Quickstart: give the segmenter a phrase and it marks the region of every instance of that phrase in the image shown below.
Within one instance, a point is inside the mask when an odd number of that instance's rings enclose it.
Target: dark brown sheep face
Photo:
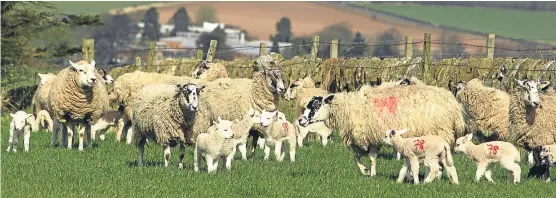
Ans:
[[[274,93],[280,94],[284,94],[286,90],[283,79],[283,75],[281,70],[277,69],[265,69],[264,72],[267,78],[267,83],[269,86],[270,90]]]
[[[334,98],[334,93],[329,95],[325,97],[319,96],[314,96],[306,105],[305,109],[303,113],[300,117],[298,121],[301,126],[305,127],[313,123],[322,121],[327,120],[330,114],[330,105],[332,101]]]

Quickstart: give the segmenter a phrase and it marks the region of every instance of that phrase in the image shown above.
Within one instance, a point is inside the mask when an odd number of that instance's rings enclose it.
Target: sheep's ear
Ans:
[[[544,91],[545,91],[550,87],[551,83],[550,81],[541,81],[538,86],[539,88],[540,89]]]
[[[335,96],[333,95],[335,94],[331,94],[325,98],[324,101],[326,104],[331,104],[331,103]]]
[[[405,134],[408,130],[408,128],[404,128],[400,130],[398,130],[399,135]]]
[[[15,114],[10,113],[10,116],[13,118],[15,118]]]
[[[94,68],[96,63],[95,60],[91,60],[90,65],[90,66]]]
[[[393,132],[395,135],[395,130],[389,129],[391,130],[387,130],[384,132],[387,136],[391,136]]]
[[[99,70],[98,71],[101,76],[106,76],[107,74],[105,70],[104,69],[101,69]]]
[[[474,134],[470,133],[466,135],[466,141],[471,141],[473,136],[473,135]]]
[[[272,113],[276,116],[277,116],[279,112],[280,111],[276,110]]]
[[[515,83],[516,84],[523,88],[526,88],[525,83],[524,85],[525,81],[523,80],[514,79]]]
[[[38,75],[41,80],[44,79],[44,78],[46,74],[44,74],[38,73]]]
[[[181,91],[183,87],[181,84],[176,84],[176,92],[181,92]]]
[[[80,68],[80,65],[75,64],[75,63],[70,60],[68,60],[70,64],[71,67],[77,70]]]
[[[26,119],[32,117],[34,115],[32,114],[27,114]]]
[[[382,84],[382,81],[380,77],[377,77],[377,80],[376,85],[378,86]]]
[[[217,123],[220,123],[222,120],[220,116],[218,116],[217,121]]]
[[[204,90],[206,87],[206,85],[202,85],[201,87],[197,88],[198,92],[198,93],[204,91]]]

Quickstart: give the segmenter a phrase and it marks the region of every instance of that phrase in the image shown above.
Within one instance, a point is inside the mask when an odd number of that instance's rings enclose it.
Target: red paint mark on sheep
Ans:
[[[289,124],[287,123],[283,123],[282,126],[284,130],[286,133],[289,132]]]
[[[495,145],[491,144],[487,144],[487,146],[490,148],[488,148],[491,155],[496,155],[498,150],[499,150],[499,147]]]
[[[391,97],[380,98],[374,99],[374,104],[375,106],[378,110],[378,116],[381,117],[384,110],[386,109],[391,115],[396,116],[397,104],[397,98],[393,96],[389,96]]]
[[[424,145],[425,141],[423,140],[416,139],[418,140],[414,140],[415,146],[415,147],[420,149],[423,150],[424,150]]]

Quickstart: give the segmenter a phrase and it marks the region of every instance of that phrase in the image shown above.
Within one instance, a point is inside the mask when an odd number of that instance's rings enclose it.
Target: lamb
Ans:
[[[144,148],[147,138],[153,140],[164,148],[165,167],[168,167],[171,153],[170,148],[180,144],[179,164],[178,168],[183,169],[183,160],[185,153],[185,147],[189,142],[189,136],[191,133],[192,125],[196,118],[197,110],[200,105],[199,96],[204,87],[198,87],[195,83],[182,84],[152,84],[143,88],[139,95],[139,99],[132,104],[134,114],[132,118],[135,139],[138,152],[138,158],[137,162],[139,166],[143,166],[143,158]]]
[[[196,140],[196,144],[194,154],[194,171],[198,172],[202,157],[206,158],[208,173],[214,173],[218,166],[218,158],[221,158],[226,167],[227,171],[231,169],[231,162],[235,153],[235,142],[232,138],[234,137],[232,126],[233,121],[223,120],[219,116],[214,125],[210,127],[206,133],[202,133],[197,136]]]
[[[248,135],[249,137],[249,130],[252,128],[253,124],[260,124],[260,113],[256,111],[253,109],[249,109],[249,110],[243,117],[241,121],[237,119],[233,121],[232,129],[234,132],[234,138],[233,138],[235,142],[234,151],[233,153],[235,153],[236,146],[238,147],[241,154],[243,160],[246,160],[247,148],[246,150]]]
[[[217,79],[220,78],[228,78],[228,75],[226,67],[221,63],[213,63],[209,61],[205,60],[203,60],[198,64],[196,68],[191,74],[192,77],[198,79],[203,79],[208,81],[212,81]]]
[[[549,145],[539,146],[529,150],[532,150],[534,154],[534,166],[533,166],[529,169],[528,178],[535,177],[541,179],[545,179],[546,183],[551,181],[550,174],[550,166],[555,166],[556,164],[556,163],[553,159],[555,158],[554,151],[556,151],[556,144],[554,145]]]
[[[477,163],[477,170],[475,179],[478,183],[484,174],[488,181],[494,183],[494,181],[491,176],[491,168],[490,164],[498,162],[513,175],[513,183],[520,183],[521,170],[518,164],[520,161],[520,154],[516,147],[510,143],[501,141],[492,141],[476,145],[471,141],[474,134],[470,133],[465,136],[457,139],[456,142],[455,152],[462,152]]]
[[[121,111],[109,109],[111,110],[106,110],[103,115],[92,127],[91,131],[92,139],[95,140],[97,135],[99,136],[100,140],[104,140],[105,138],[105,133],[107,132],[108,128],[112,126],[113,127],[118,126],[120,120],[123,115]]]
[[[424,183],[428,183],[432,181],[435,175],[440,175],[438,174],[440,167],[439,160],[448,172],[448,176],[453,184],[459,184],[458,177],[451,153],[450,147],[446,141],[442,138],[440,136],[432,135],[410,138],[404,138],[400,136],[404,134],[409,130],[406,128],[399,130],[386,130],[386,136],[383,140],[384,143],[394,146],[397,150],[402,152],[405,159],[404,165],[400,171],[397,182],[401,183],[407,172],[409,167],[411,167],[412,177],[413,175],[415,185],[419,183],[418,175],[419,169],[419,159],[424,157],[424,163],[428,168]]]
[[[34,122],[38,125],[36,126],[37,130],[40,130],[40,128],[47,129],[48,132],[52,132],[53,130],[53,121],[48,111],[44,110],[40,110],[37,114],[36,121]]]
[[[261,123],[263,127],[265,127],[264,133],[265,143],[265,155],[264,159],[268,160],[270,153],[270,147],[273,146],[275,147],[275,154],[276,160],[280,162],[284,160],[285,154],[285,146],[283,143],[284,140],[287,140],[289,144],[289,153],[291,162],[295,162],[296,142],[296,127],[288,121],[284,119],[279,119],[279,111],[277,110],[270,112],[264,110],[261,114]]]
[[[35,125],[34,120],[35,120],[34,116],[23,111],[18,111],[15,113],[9,115],[13,118],[10,124],[9,132],[8,147],[6,151],[8,152],[12,151],[17,153],[17,148],[20,136],[23,134],[24,138],[24,151],[29,152],[30,131],[31,131],[33,125]]]
[[[95,62],[93,59],[90,64],[85,61],[81,61],[74,63],[70,60],[70,66],[62,70],[53,81],[49,94],[49,108],[52,112],[52,117],[60,123],[62,128],[66,129],[67,133],[62,133],[62,142],[67,142],[68,149],[72,148],[72,139],[74,126],[85,125],[79,131],[79,151],[83,151],[83,139],[85,134],[87,135],[88,145],[91,146],[90,132],[92,124],[96,122],[109,107],[107,91],[103,83],[97,83],[97,79],[101,78],[95,71]],[[52,145],[56,144],[56,139],[58,130],[53,130],[52,137]]]
[[[406,127],[411,130],[406,137],[415,137],[429,135],[438,135],[452,145],[457,137],[462,136],[465,126],[462,107],[448,90],[431,86],[396,86],[388,89],[369,89],[365,95],[355,92],[331,94],[325,97],[315,96],[306,104],[306,109],[298,121],[303,126],[307,126],[309,123],[323,121],[338,130],[344,144],[350,147],[354,154],[354,160],[363,175],[376,176],[376,158],[381,144],[384,131],[394,127]],[[363,155],[370,155],[371,163],[370,170],[360,162]]]

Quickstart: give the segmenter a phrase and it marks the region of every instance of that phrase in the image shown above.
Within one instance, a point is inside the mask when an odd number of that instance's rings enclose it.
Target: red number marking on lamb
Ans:
[[[488,148],[491,155],[496,155],[499,148],[498,146],[492,144],[488,144],[486,145],[490,148]]]
[[[391,115],[396,116],[397,104],[397,98],[390,96],[391,97],[384,98],[380,98],[374,99],[374,104],[375,106],[378,110],[378,116],[381,117],[382,117],[382,112],[383,112],[385,108]]]
[[[415,146],[417,148],[421,148],[419,149],[424,150],[424,145],[425,141],[423,140],[414,140]]]
[[[285,132],[287,133],[289,129],[289,127],[288,123],[283,123],[282,126]]]

